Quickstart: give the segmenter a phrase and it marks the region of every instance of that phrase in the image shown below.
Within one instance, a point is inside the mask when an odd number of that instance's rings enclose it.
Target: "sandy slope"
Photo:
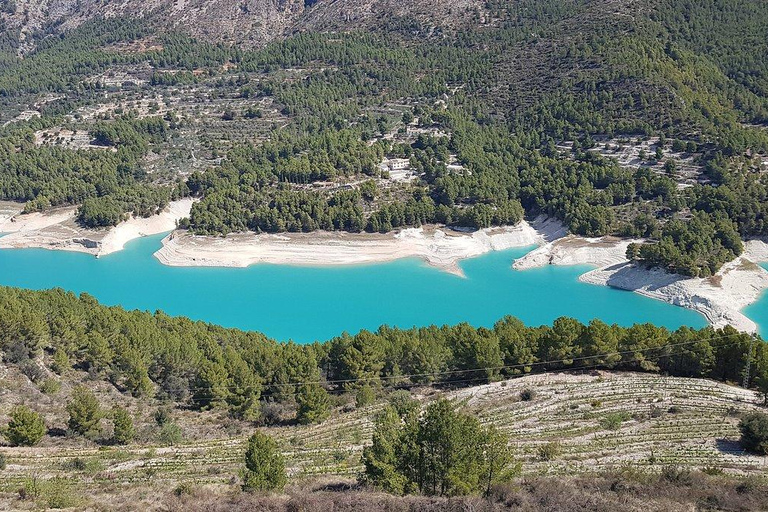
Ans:
[[[409,257],[417,257],[438,268],[461,275],[459,261],[492,251],[541,244],[555,239],[566,232],[559,222],[540,218],[530,223],[524,221],[513,227],[487,229],[471,232],[459,232],[436,227],[412,228],[389,234],[356,234],[335,232],[274,234],[239,234],[226,237],[212,237],[194,236],[184,233],[173,233],[164,240],[162,249],[154,255],[163,263],[172,266],[208,266],[243,267],[258,263],[302,265],[339,265],[384,262]]]
[[[158,215],[147,218],[132,218],[110,230],[106,236],[101,240],[101,245],[98,255],[105,255],[122,250],[127,242],[140,237],[152,235],[174,230],[178,220],[189,216],[193,200],[188,198],[170,203],[166,209]]]
[[[601,239],[582,239],[570,236],[545,245],[516,261],[513,266],[520,271],[549,264],[560,265],[590,264],[599,267],[579,277],[582,282],[628,290],[653,298],[697,311],[705,316],[711,324],[719,327],[731,325],[740,330],[751,332],[758,330],[756,324],[742,313],[742,309],[758,300],[768,285],[768,272],[756,264],[768,260],[768,244],[755,239],[746,243],[744,254],[723,266],[715,276],[708,278],[689,278],[668,273],[658,269],[650,270],[632,264],[624,257],[629,240]]]
[[[81,228],[75,221],[76,207],[59,208],[45,213],[20,214],[22,206],[17,203],[0,202],[0,233],[8,233],[0,239],[0,248],[26,248],[30,247],[81,252],[100,256],[121,250],[128,241],[141,237],[174,230],[177,220],[188,216],[192,203],[191,198],[172,202],[161,214],[146,218],[132,218],[108,230],[94,230]]]

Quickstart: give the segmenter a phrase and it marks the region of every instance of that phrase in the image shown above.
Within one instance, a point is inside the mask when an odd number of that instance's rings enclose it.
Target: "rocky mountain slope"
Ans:
[[[18,34],[21,54],[34,48],[36,35],[49,32],[58,33],[75,27],[90,19],[98,17],[146,17],[160,28],[180,30],[201,39],[214,42],[236,43],[248,47],[259,46],[284,35],[309,29],[363,29],[374,23],[380,25],[383,19],[392,20],[400,26],[411,26],[415,29],[424,25],[432,32],[436,27],[451,28],[467,23],[484,23],[486,19],[480,0],[457,0],[450,2],[435,0],[421,0],[414,2],[400,2],[393,0],[367,0],[360,2],[345,0],[63,0],[1,0],[0,15],[10,33]]]

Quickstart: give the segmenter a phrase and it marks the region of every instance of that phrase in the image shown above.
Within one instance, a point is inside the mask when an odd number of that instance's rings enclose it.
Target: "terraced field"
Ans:
[[[748,473],[768,476],[766,459],[741,453],[738,443],[738,414],[761,407],[762,397],[752,391],[706,380],[661,377],[653,375],[595,372],[588,374],[550,374],[530,376],[444,393],[486,422],[494,424],[509,436],[510,442],[527,475],[601,472],[631,464],[635,468],[657,470],[670,465],[703,469],[717,467],[731,473]],[[64,477],[84,494],[95,496],[108,490],[165,489],[167,494],[181,483],[223,486],[237,485],[247,431],[238,436],[190,443],[169,447],[152,446],[60,448],[0,448],[7,458],[8,467],[0,473],[0,507],[17,496],[17,490],[34,478]],[[363,446],[371,440],[374,413],[382,407],[381,403],[362,409],[337,413],[322,425],[273,427],[267,430],[280,441],[294,482],[304,477],[322,475],[352,477],[361,470],[360,457]],[[414,393],[424,403],[443,393],[429,388]],[[533,391],[530,400],[520,399],[523,390]]]

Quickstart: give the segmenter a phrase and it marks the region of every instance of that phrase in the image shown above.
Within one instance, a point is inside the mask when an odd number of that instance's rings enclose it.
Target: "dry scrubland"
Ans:
[[[531,510],[566,510],[556,503],[596,510],[621,502],[630,510],[641,509],[641,496],[651,491],[659,500],[654,509],[684,510],[678,501],[695,493],[694,503],[710,492],[745,502],[735,508],[761,510],[752,490],[762,488],[768,468],[765,458],[743,454],[738,446],[738,414],[759,408],[763,400],[757,393],[708,380],[672,378],[652,375],[597,372],[588,374],[544,374],[458,390],[414,389],[414,393],[423,403],[443,394],[455,400],[486,423],[493,423],[508,436],[517,460],[523,464],[524,477],[495,495],[500,509],[517,506]],[[355,475],[361,471],[360,454],[372,436],[372,419],[383,403],[356,410],[346,397],[339,397],[334,415],[323,424],[310,426],[284,425],[265,429],[281,443],[291,480],[285,496],[268,498],[239,495],[239,478],[245,439],[254,428],[248,423],[226,420],[218,413],[179,412],[175,417],[186,439],[175,446],[158,445],[151,418],[156,408],[124,403],[127,399],[103,383],[95,388],[104,407],[121,401],[135,416],[141,442],[125,447],[99,446],[80,439],[48,437],[36,448],[0,448],[7,458],[7,468],[0,472],[0,509],[35,509],[61,493],[66,503],[80,507],[135,509],[140,502],[144,508],[208,509],[218,507],[283,510],[351,510],[358,508],[397,510],[423,510],[470,506],[472,499],[449,502],[424,498],[396,499],[377,494],[359,493],[353,488]],[[67,416],[63,409],[68,386],[55,395],[44,395],[9,370],[0,381],[0,414],[21,400],[45,413],[49,429],[65,429]],[[714,467],[739,478],[706,477],[695,470],[711,472]],[[668,473],[673,466],[695,471],[667,474],[660,481],[643,473]],[[40,488],[37,498],[20,499],[19,489]],[[522,400],[521,391],[533,390],[533,399]],[[730,493],[739,485],[747,486],[738,493]],[[689,490],[682,493],[673,489],[681,486]]]

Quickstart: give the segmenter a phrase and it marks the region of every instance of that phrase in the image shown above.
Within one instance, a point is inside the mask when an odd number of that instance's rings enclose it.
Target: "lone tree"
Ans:
[[[68,427],[74,432],[80,435],[84,435],[94,433],[97,429],[101,416],[100,406],[93,392],[82,386],[78,386],[73,390],[72,399],[66,404],[66,409],[69,414]]]
[[[284,459],[278,448],[277,443],[268,435],[258,432],[249,437],[245,458],[245,469],[243,477],[244,482],[243,489],[247,491],[280,491],[284,488],[287,478]]]
[[[302,424],[321,423],[329,416],[330,408],[330,400],[327,391],[317,384],[312,383],[302,385],[299,389],[296,396],[297,406],[297,421]]]
[[[755,412],[743,417],[739,424],[739,428],[741,432],[741,445],[748,451],[764,455],[768,455],[768,414]]]
[[[125,445],[131,442],[135,435],[135,430],[132,417],[127,410],[119,406],[115,406],[112,411],[112,418],[114,429],[112,440],[115,444]]]
[[[457,411],[452,403],[446,400],[439,400],[429,405],[421,417],[412,407],[404,407],[402,416],[394,406],[387,407],[377,418],[372,444],[363,450],[364,474],[360,476],[362,482],[395,494],[405,494],[417,491],[429,495],[459,495],[489,493],[493,485],[508,480],[519,472],[520,466],[514,463],[507,445],[507,438],[494,429],[481,426],[476,417]]]
[[[21,405],[13,408],[10,415],[12,420],[8,423],[5,436],[11,445],[15,446],[35,446],[42,438],[46,432],[46,427],[43,418],[37,413],[25,406]]]

